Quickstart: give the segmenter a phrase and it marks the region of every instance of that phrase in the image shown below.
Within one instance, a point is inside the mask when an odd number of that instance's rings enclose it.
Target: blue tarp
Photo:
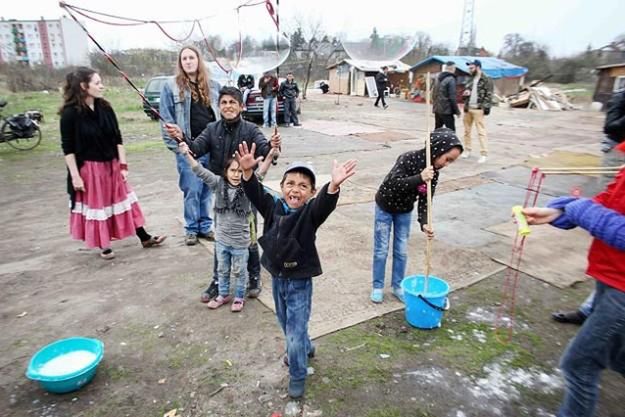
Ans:
[[[476,59],[480,60],[482,64],[482,70],[487,76],[493,79],[521,77],[528,72],[527,68],[511,64],[501,59],[493,57],[461,56],[437,56],[427,58],[411,67],[410,71],[415,71],[418,67],[436,62],[442,64],[451,61],[455,63],[457,70],[468,74],[467,63]]]

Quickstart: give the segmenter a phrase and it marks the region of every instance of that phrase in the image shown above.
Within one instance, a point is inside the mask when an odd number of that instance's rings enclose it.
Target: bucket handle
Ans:
[[[445,301],[445,306],[443,307],[438,306],[432,303],[421,294],[418,294],[418,297],[425,303],[430,307],[438,311],[443,312],[449,310],[450,306],[450,302],[448,296]]]

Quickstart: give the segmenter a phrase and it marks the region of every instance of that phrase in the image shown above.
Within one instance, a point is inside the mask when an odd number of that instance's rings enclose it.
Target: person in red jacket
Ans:
[[[536,225],[549,223],[558,228],[569,229],[578,226],[588,231],[594,238],[588,253],[587,274],[596,279],[596,292],[592,313],[586,320],[578,333],[564,352],[560,364],[566,383],[565,395],[557,417],[593,417],[598,395],[600,374],[603,369],[610,368],[625,375],[625,167],[619,173],[607,189],[592,199],[564,197],[552,201],[547,208],[525,208],[524,212],[529,224]]]

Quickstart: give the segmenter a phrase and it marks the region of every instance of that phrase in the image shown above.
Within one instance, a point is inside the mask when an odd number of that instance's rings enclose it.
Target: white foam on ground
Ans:
[[[60,376],[72,373],[80,370],[86,367],[95,361],[96,357],[94,353],[84,350],[80,350],[78,351],[73,351],[59,356],[45,363],[38,371],[41,375],[48,376]]]

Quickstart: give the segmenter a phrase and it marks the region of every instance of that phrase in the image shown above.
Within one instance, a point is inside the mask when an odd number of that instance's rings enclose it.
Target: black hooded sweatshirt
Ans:
[[[426,153],[424,149],[404,153],[399,156],[394,166],[384,179],[377,192],[375,199],[378,206],[385,211],[392,214],[407,213],[414,209],[414,204],[418,199],[418,220],[422,227],[427,223],[427,200],[426,185],[420,174],[426,167]],[[463,151],[463,147],[459,139],[451,129],[445,128],[439,128],[431,133],[431,154],[432,163],[438,157],[455,147]],[[435,167],[431,186],[433,195],[437,185],[439,172]]]

